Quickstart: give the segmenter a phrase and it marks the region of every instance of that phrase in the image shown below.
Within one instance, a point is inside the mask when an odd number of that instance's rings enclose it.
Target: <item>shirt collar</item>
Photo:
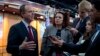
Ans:
[[[24,23],[24,24],[26,28],[30,25],[24,20],[21,21]]]

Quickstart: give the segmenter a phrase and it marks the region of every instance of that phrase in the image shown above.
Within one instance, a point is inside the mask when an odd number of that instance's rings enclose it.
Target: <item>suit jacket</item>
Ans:
[[[10,29],[8,37],[7,50],[7,52],[12,54],[12,56],[38,56],[38,43],[37,36],[37,32],[35,28],[31,29],[33,30],[34,38],[34,40],[36,44],[36,47],[34,51],[25,50],[21,49],[23,50],[19,50],[19,45],[21,45],[26,36],[27,37],[28,37],[28,33],[27,29],[24,24],[25,23],[21,22],[19,23],[18,23],[12,26]]]
[[[41,54],[45,56],[48,56],[48,53],[49,54],[50,54],[49,56],[52,56],[50,53],[49,53],[51,49],[52,46],[53,46],[51,42],[48,37],[50,34],[51,36],[54,35],[55,36],[57,32],[57,28],[54,26],[50,26],[48,27],[47,27],[43,36],[43,41],[42,39],[43,44],[42,42]],[[61,39],[62,39],[67,43],[72,43],[73,41],[72,36],[70,32],[67,28],[65,28],[61,30]],[[52,49],[53,51],[55,48]],[[55,56],[55,54],[52,55]],[[51,50],[51,52],[52,52],[52,51]]]
[[[86,27],[86,23],[89,18],[90,17],[87,17],[83,18],[83,19],[79,26],[77,30],[79,31],[78,34],[77,33],[74,37],[74,41],[73,39],[74,43],[77,43],[79,39],[79,37],[83,36],[82,35],[82,33],[83,35],[86,30],[85,25]],[[80,20],[78,17],[77,19],[75,19],[73,23],[73,27],[75,28],[77,24]]]
[[[90,38],[84,42],[83,44],[80,45],[75,45],[75,44],[67,44],[65,43],[63,44],[62,49],[69,52],[72,52],[73,53],[73,52],[77,52],[78,53],[80,52],[82,53],[82,52],[85,52],[86,53],[85,56],[100,56],[100,32],[99,33],[98,35],[96,36],[96,38],[93,43],[91,43],[91,38]],[[90,37],[92,37],[96,33],[96,31],[92,33]],[[100,30],[99,30],[100,31]]]

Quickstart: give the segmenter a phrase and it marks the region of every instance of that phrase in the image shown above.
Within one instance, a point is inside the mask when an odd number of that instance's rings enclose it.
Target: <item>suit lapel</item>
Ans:
[[[93,36],[94,40],[93,39],[91,39],[91,43],[93,45],[98,38],[98,36],[100,35],[100,31],[96,31],[94,35],[96,35],[96,36]],[[98,32],[98,33],[97,33]],[[97,35],[96,34],[97,34]]]
[[[23,22],[20,22],[19,25],[19,27],[18,27],[21,33],[21,36],[22,34],[24,38],[27,37],[28,39],[29,35],[28,37],[28,31]],[[32,29],[34,36],[34,41],[37,42],[37,34],[36,30],[32,27]]]
[[[28,37],[28,33],[27,29],[22,21],[21,23],[20,21],[20,23],[19,26],[20,24],[19,28],[23,28],[19,30],[22,32],[23,36]]]
[[[38,37],[36,29],[32,27],[34,29],[32,29],[34,36],[34,41],[37,42],[38,42]]]
[[[80,18],[76,19],[74,23],[74,27],[76,27],[77,24],[79,20],[79,19]]]
[[[100,36],[100,33],[98,34],[96,39],[95,39],[93,43],[91,43],[92,41],[91,40],[92,36],[96,33],[96,29],[91,35],[90,38],[91,36],[90,40],[90,43],[88,48],[86,52],[90,52],[95,45],[97,41],[99,36]]]

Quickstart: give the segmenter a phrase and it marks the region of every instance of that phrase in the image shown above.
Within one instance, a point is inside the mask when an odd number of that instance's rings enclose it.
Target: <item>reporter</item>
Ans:
[[[92,33],[91,36],[89,37],[89,39],[86,40],[85,42],[79,45],[76,45],[76,44],[69,44],[64,42],[64,40],[60,40],[54,37],[53,39],[50,39],[52,43],[57,45],[62,48],[64,51],[68,51],[68,52],[76,52],[79,53],[79,52],[85,52],[85,56],[100,56],[100,6],[99,5],[100,5],[100,0],[94,0],[92,2],[93,3],[93,6],[94,8],[93,9],[94,11],[93,11],[93,18],[92,19],[94,22],[96,24],[95,31]],[[54,40],[53,40],[54,39]]]
[[[49,38],[55,37],[56,38],[62,39],[67,43],[72,43],[73,42],[72,35],[69,30],[68,28],[68,24],[66,24],[70,22],[68,22],[69,18],[67,18],[67,14],[66,14],[62,12],[57,12],[54,16],[54,18],[53,25],[50,26],[46,28],[45,32],[43,36],[43,38],[41,50],[41,55],[44,56],[58,56],[56,55],[64,56],[63,53],[62,49],[58,47],[57,46],[52,44]],[[66,21],[67,21],[67,22],[66,23]]]

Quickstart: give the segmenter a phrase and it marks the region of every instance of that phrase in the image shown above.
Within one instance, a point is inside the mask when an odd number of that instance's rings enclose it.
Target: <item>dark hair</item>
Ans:
[[[69,16],[67,12],[63,13],[65,12],[57,12],[54,14],[53,23],[54,27],[56,25],[55,22],[55,16],[59,13],[63,15],[63,20],[62,27],[64,28],[68,26],[69,24]]]
[[[93,0],[91,1],[97,11],[100,11],[100,0]]]
[[[25,4],[24,4],[20,6],[20,14],[24,14],[25,12]]]
[[[85,32],[83,35],[83,39],[85,39],[85,40],[89,38],[94,31],[95,29],[95,24],[93,20],[91,19],[90,19],[86,22],[90,21],[92,26],[92,30],[89,32]]]

